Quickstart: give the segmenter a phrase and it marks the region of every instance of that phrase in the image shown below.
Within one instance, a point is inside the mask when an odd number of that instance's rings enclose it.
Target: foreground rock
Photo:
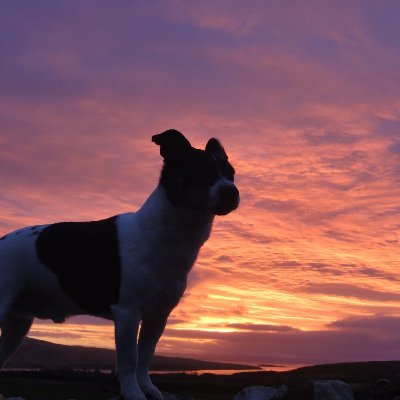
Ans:
[[[5,400],[26,400],[21,397],[10,397]]]
[[[286,385],[282,385],[279,389],[271,388],[273,387],[255,386],[250,386],[243,389],[237,394],[235,395],[233,400],[272,400],[279,399],[283,397],[287,394],[288,389]]]
[[[354,400],[353,392],[350,386],[344,382],[339,380],[329,380],[323,381],[319,380],[314,382],[313,387],[313,394],[314,400]]]

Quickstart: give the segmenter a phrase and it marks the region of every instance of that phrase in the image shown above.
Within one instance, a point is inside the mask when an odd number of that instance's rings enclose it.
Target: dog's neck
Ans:
[[[214,215],[207,211],[203,210],[197,210],[173,206],[168,198],[165,190],[160,183],[154,191],[143,205],[137,212],[138,222],[145,232],[163,231],[165,233],[159,232],[162,236],[173,236],[168,239],[176,239],[181,243],[201,247],[208,238],[211,231]]]

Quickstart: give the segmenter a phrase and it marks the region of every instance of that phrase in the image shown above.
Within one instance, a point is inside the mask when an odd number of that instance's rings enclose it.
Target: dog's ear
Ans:
[[[228,157],[223,147],[220,143],[216,138],[211,138],[207,143],[206,148],[205,146],[205,151],[224,158],[227,159],[228,159]]]
[[[174,129],[170,129],[162,133],[152,136],[152,142],[153,142],[160,146],[160,152],[161,156],[165,159],[175,157],[182,153],[182,151],[186,150],[191,148],[191,144],[185,137],[182,133]]]

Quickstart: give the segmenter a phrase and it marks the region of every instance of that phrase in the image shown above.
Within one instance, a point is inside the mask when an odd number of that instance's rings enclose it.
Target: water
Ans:
[[[149,374],[158,374],[179,373],[183,373],[195,375],[199,375],[208,373],[218,375],[230,375],[235,373],[248,372],[256,372],[269,371],[282,372],[300,368],[306,366],[303,364],[288,364],[286,365],[275,365],[267,366],[269,365],[264,365],[258,369],[241,369],[237,370],[237,369],[233,370],[229,369],[225,370],[211,370],[213,369],[207,370],[208,369],[200,370],[191,370],[169,371],[151,370]]]

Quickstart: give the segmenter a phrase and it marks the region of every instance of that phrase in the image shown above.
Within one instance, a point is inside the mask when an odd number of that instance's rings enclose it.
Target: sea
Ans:
[[[210,373],[208,374],[223,375],[230,375],[235,373],[248,372],[257,372],[268,371],[281,372],[288,371],[307,366],[308,365],[302,364],[298,364],[272,365],[264,364],[258,365],[254,364],[260,369],[239,369],[213,370],[215,369],[193,370],[171,371],[151,370],[150,373],[159,374],[179,373],[183,373],[197,375],[205,374]]]

